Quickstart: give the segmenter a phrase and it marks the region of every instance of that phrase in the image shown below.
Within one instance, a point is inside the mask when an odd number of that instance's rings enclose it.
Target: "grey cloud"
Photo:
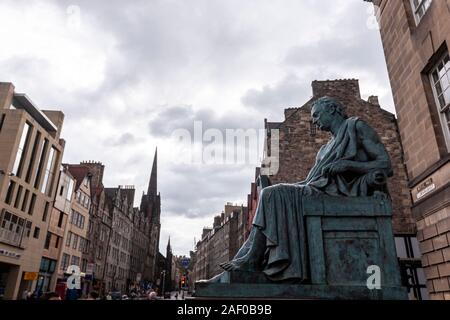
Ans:
[[[160,182],[160,189],[165,199],[164,206],[167,213],[173,215],[181,215],[190,218],[204,217],[213,216],[221,211],[225,203],[234,199],[242,199],[242,203],[246,206],[246,196],[250,189],[250,185],[254,167],[250,166],[222,166],[208,165],[204,166],[190,165],[175,168],[171,167],[174,174],[167,175],[165,180]]]
[[[261,89],[251,89],[247,91],[241,99],[241,102],[245,105],[261,111],[271,111],[271,113],[278,112],[278,113],[283,112],[283,108],[291,106],[301,106],[306,101],[310,91],[310,83],[303,81],[296,76],[292,74],[287,76],[282,80],[273,86],[266,85]]]
[[[193,135],[194,121],[201,121],[202,123],[203,130],[211,128],[218,129],[223,132],[227,129],[250,129],[248,128],[258,129],[263,126],[263,117],[256,117],[251,113],[246,114],[245,112],[241,113],[238,117],[231,113],[221,116],[217,115],[212,109],[203,109],[195,111],[191,105],[180,105],[178,106],[164,107],[163,110],[155,115],[148,125],[150,133],[155,136],[166,137],[170,136],[175,129],[186,129]]]
[[[137,138],[132,134],[128,132],[126,132],[121,135],[116,140],[112,141],[107,141],[107,144],[117,147],[135,144],[136,143],[138,142]]]

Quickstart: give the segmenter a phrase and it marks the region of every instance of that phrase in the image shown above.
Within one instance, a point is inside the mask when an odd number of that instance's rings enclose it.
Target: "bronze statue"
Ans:
[[[376,192],[387,193],[386,179],[393,174],[389,156],[377,133],[364,121],[355,117],[348,118],[341,103],[331,97],[324,97],[317,100],[312,106],[311,115],[313,122],[321,130],[330,132],[332,137],[327,144],[321,147],[317,155],[315,164],[304,181],[294,184],[281,184],[264,188],[261,193],[251,232],[247,240],[232,260],[220,265],[225,271],[204,283],[226,283],[230,272],[236,271],[253,272],[262,272],[272,282],[302,283],[307,277],[306,237],[302,204],[302,199],[313,201],[324,195],[350,197],[372,196]]]

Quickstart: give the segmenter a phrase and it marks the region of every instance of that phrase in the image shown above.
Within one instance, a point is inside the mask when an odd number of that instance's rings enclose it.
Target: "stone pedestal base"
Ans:
[[[196,286],[196,292],[194,296],[197,299],[260,299],[287,299],[308,300],[312,299],[333,300],[408,300],[406,289],[403,287],[385,287],[379,290],[370,290],[365,286],[340,286],[318,285],[297,285],[275,284],[212,284],[204,284],[198,283]]]
[[[263,273],[237,272],[225,273],[218,282],[196,283],[195,296],[206,298],[269,298],[292,299],[407,299],[406,288],[402,287],[392,228],[392,207],[389,199],[383,193],[372,197],[338,197],[326,196],[303,198],[302,205],[306,228],[307,248],[306,254],[308,265],[302,283],[272,283]],[[367,287],[368,278],[373,274],[373,270],[378,270],[378,284],[382,288],[371,290]]]

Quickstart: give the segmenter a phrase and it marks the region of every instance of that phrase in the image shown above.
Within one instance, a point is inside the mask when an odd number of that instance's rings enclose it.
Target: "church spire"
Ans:
[[[156,147],[155,151],[153,163],[150,178],[147,194],[152,196],[156,196],[157,194],[157,149]]]
[[[167,253],[171,252],[172,251],[171,248],[170,239],[170,235],[168,239],[167,249]]]

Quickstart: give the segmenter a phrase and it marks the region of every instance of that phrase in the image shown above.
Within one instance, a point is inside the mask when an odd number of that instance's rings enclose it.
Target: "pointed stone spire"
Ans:
[[[154,159],[152,167],[148,189],[148,190],[147,194],[150,196],[156,196],[157,194],[157,147],[155,150]]]
[[[166,250],[168,254],[172,252],[171,248],[170,239],[170,234],[168,240],[167,249]]]

